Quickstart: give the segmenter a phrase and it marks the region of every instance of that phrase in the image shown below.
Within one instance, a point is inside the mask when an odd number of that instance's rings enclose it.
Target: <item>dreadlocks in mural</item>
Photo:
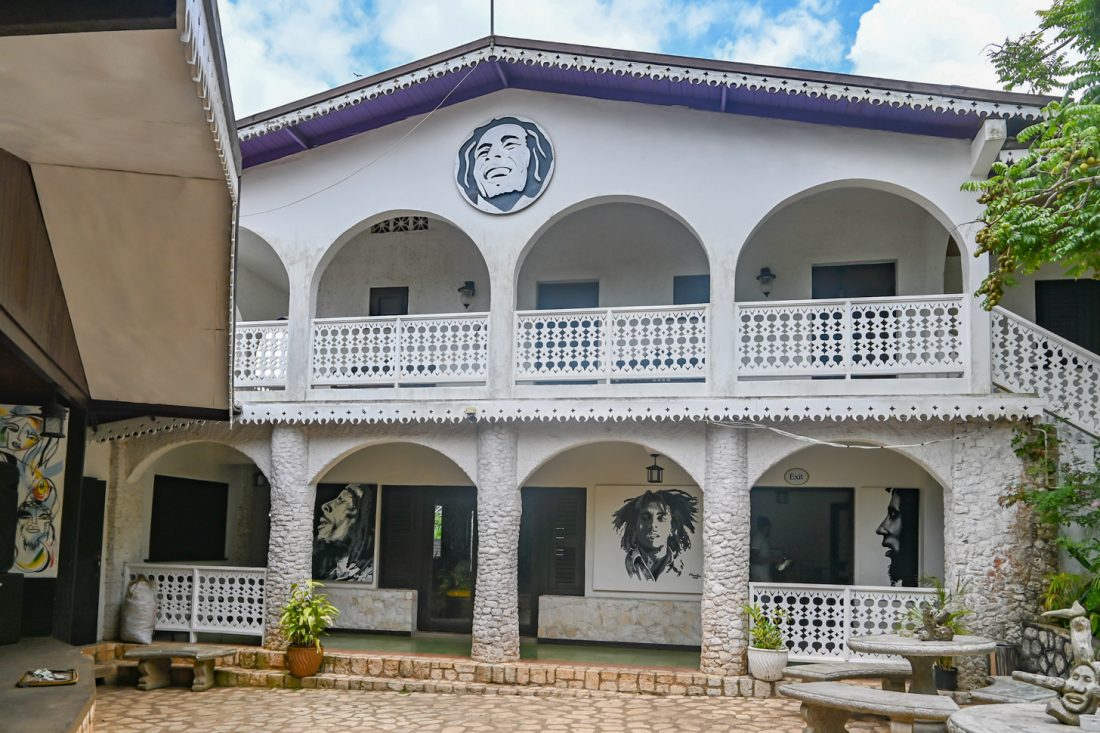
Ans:
[[[17,465],[19,473],[15,563],[11,571],[43,577],[55,577],[62,506],[61,493],[63,482],[65,448],[63,439],[42,437],[43,421],[39,407],[17,406],[0,406],[0,460]]]
[[[613,527],[621,536],[621,546],[625,553],[625,568],[628,576],[641,580],[656,581],[664,574],[683,575],[684,567],[680,555],[690,548],[697,515],[697,499],[679,488],[658,490],[648,490],[637,496],[629,499],[613,514]]]

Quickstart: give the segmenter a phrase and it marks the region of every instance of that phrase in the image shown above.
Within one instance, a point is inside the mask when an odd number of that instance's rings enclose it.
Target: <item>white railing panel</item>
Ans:
[[[234,384],[238,388],[285,387],[287,375],[287,323],[283,321],[267,321],[263,322],[242,322],[237,324],[234,343]]]
[[[638,381],[704,377],[705,373],[707,344],[707,305],[696,306],[642,307],[525,311],[516,313],[516,381],[549,380],[629,380]]]
[[[311,384],[315,386],[338,385],[390,385],[456,382],[478,383],[486,380],[488,355],[488,313],[443,315],[325,319],[317,319],[313,322]]]
[[[943,295],[841,300],[795,301],[737,304],[735,316],[738,378],[921,374],[925,376],[955,376],[967,372],[969,358],[967,322],[964,297],[960,295]]]
[[[851,661],[883,659],[888,658],[853,652],[847,646],[848,639],[854,636],[893,633],[908,609],[935,592],[927,588],[916,588],[770,583],[750,583],[750,603],[759,604],[768,614],[781,609],[789,618],[783,629],[792,661]]]
[[[147,563],[127,565],[125,569],[126,585],[139,575],[153,578],[157,586],[157,617],[156,630],[167,631],[226,633],[263,636],[264,591],[266,582],[266,569],[260,568]]]
[[[1046,401],[1049,410],[1094,435],[1100,435],[1100,357],[1001,307],[995,307],[992,313],[992,342],[991,346],[993,381],[999,386],[1012,392],[1037,394]]]

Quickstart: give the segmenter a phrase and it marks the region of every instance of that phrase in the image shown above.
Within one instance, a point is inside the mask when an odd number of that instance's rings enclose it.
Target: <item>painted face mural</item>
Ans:
[[[372,582],[374,578],[374,539],[376,514],[375,487],[371,485],[357,484],[338,485],[321,483],[318,487],[314,513],[315,534],[313,552],[313,578],[320,580],[332,580]]]
[[[690,547],[698,512],[698,499],[679,489],[648,491],[628,500],[612,515],[612,527],[620,534],[626,572],[629,577],[644,580],[657,581],[662,575],[683,573],[683,564],[679,556]]]
[[[40,408],[31,406],[0,406],[0,453],[6,462],[14,464],[18,470],[15,558],[11,571],[43,577],[55,577],[61,516],[61,498],[60,489],[63,485],[65,440],[41,436],[42,421]]]
[[[876,534],[882,537],[881,544],[885,549],[885,554],[889,561],[889,576],[891,585],[916,586],[918,571],[917,565],[919,536],[917,530],[919,511],[919,492],[914,489],[886,489],[891,494],[885,517],[875,530]]]
[[[548,136],[536,123],[522,118],[509,116],[494,119],[473,131],[460,147],[455,166],[456,183],[467,201],[482,211],[493,214],[505,214],[520,211],[539,197],[546,188],[554,168],[554,152]]]

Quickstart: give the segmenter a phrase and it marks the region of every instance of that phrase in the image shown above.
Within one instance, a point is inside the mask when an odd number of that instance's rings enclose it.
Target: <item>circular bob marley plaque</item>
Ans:
[[[517,116],[506,116],[493,119],[475,129],[459,148],[455,164],[455,181],[462,195],[469,203],[484,212],[496,215],[515,213],[529,206],[544,192],[554,171],[555,156],[552,144],[547,134],[536,122]]]

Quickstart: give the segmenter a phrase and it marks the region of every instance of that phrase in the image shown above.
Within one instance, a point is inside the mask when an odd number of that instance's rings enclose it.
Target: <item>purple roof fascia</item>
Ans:
[[[811,123],[963,139],[972,137],[981,126],[982,117],[972,113],[884,105],[829,98],[676,81],[486,60],[470,73],[467,68],[427,80],[413,86],[294,125],[293,130],[284,129],[240,142],[245,168],[302,152],[302,143],[313,148],[443,107],[453,105],[501,90],[505,86],[532,91],[665,106],[676,106],[721,113],[725,88],[725,112]],[[468,74],[460,87],[452,93],[455,83]],[[1018,129],[1024,124],[1010,120],[1010,127]]]

